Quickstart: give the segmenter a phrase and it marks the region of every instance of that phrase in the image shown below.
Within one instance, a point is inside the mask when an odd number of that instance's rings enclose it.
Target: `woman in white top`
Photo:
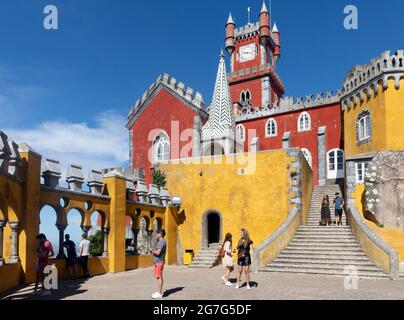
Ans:
[[[234,285],[229,281],[229,278],[231,273],[234,269],[233,259],[232,248],[232,234],[228,233],[225,238],[224,244],[222,249],[224,253],[224,257],[222,259],[223,266],[226,268],[226,274],[221,278],[224,282],[226,286],[230,286]]]

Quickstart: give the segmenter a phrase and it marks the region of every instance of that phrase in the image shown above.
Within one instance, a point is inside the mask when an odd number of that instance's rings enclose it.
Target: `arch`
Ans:
[[[212,244],[217,242],[217,243],[221,241],[223,232],[222,228],[223,224],[223,217],[221,213],[217,210],[209,210],[203,214],[202,221],[202,248],[205,248]]]
[[[75,243],[77,249],[79,248],[79,244],[80,244],[83,232],[84,232],[82,228],[83,227],[84,217],[84,213],[79,210],[74,208],[69,210],[66,215],[67,227],[65,231],[65,234],[69,234],[70,235],[70,239]]]
[[[2,198],[1,196],[0,199],[0,221],[6,221],[8,216],[7,213],[6,209],[5,202]]]
[[[125,248],[127,254],[132,255],[134,254],[137,248],[134,247],[134,241],[135,235],[133,231],[133,226],[135,223],[134,218],[128,215],[127,214],[125,222],[126,232],[125,230],[126,238],[125,236],[126,241]]]
[[[249,89],[241,91],[240,96],[240,103],[243,105],[251,105],[252,97],[251,91]]]
[[[246,132],[245,128],[242,124],[238,124],[240,125],[237,125],[236,129],[237,135],[237,139],[239,139],[241,141],[245,141],[246,137]]]
[[[306,148],[302,148],[301,151],[304,156],[306,159],[311,168],[312,168],[313,162],[312,155],[310,151]]]
[[[142,216],[140,219],[140,224],[139,222],[140,227],[137,238],[137,250],[140,256],[141,255],[147,255],[148,253],[149,242],[148,239],[148,223],[150,223],[150,220],[147,221],[148,216]]]
[[[157,164],[162,161],[169,161],[171,158],[171,148],[170,139],[168,135],[165,131],[162,131],[158,134],[157,134],[153,142],[153,164]]]
[[[278,134],[277,122],[276,121],[274,118],[270,118],[266,123],[265,131],[266,135],[266,137],[276,137]]]
[[[311,129],[311,118],[308,112],[303,112],[299,115],[298,124],[298,131],[301,132],[310,131]]]
[[[99,211],[93,211],[90,215],[89,220],[91,224],[91,227],[88,233],[89,236],[94,235],[98,232],[101,232],[105,225],[105,214]]]
[[[59,253],[59,232],[56,226],[58,219],[57,212],[51,205],[47,205],[42,207],[39,214],[39,233],[45,234],[48,240],[52,243],[55,254]]]

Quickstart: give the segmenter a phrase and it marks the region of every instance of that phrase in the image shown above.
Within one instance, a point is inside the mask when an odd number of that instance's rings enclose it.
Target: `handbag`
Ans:
[[[225,254],[224,245],[222,246],[221,247],[219,251],[219,256],[222,258],[226,257],[225,256]]]

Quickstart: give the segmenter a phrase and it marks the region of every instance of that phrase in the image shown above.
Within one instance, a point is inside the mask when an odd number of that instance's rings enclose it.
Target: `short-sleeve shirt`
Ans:
[[[77,257],[76,249],[74,241],[68,240],[64,242],[63,246],[66,248],[67,252],[67,256],[73,258]]]
[[[159,263],[163,263],[165,262],[166,250],[166,241],[163,239],[161,239],[161,240],[157,242],[154,249],[156,250],[160,249],[161,251],[159,256],[153,255],[153,263],[155,264]]]
[[[336,210],[340,210],[344,208],[343,207],[344,199],[342,197],[338,197],[334,200],[335,208]]]
[[[53,250],[52,245],[50,242],[51,241],[46,240],[40,247],[40,251],[41,257],[39,258],[39,262],[42,264],[49,264],[49,261],[50,255]]]
[[[80,244],[80,251],[82,248],[82,252],[81,256],[83,256],[85,257],[90,255],[90,241],[86,239],[83,239]]]

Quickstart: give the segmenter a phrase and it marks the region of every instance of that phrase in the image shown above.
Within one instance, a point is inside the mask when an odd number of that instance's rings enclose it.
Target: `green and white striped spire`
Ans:
[[[215,87],[210,111],[209,119],[202,130],[202,140],[215,139],[225,137],[235,137],[235,122],[233,117],[232,106],[225,62],[223,50],[221,52]]]

